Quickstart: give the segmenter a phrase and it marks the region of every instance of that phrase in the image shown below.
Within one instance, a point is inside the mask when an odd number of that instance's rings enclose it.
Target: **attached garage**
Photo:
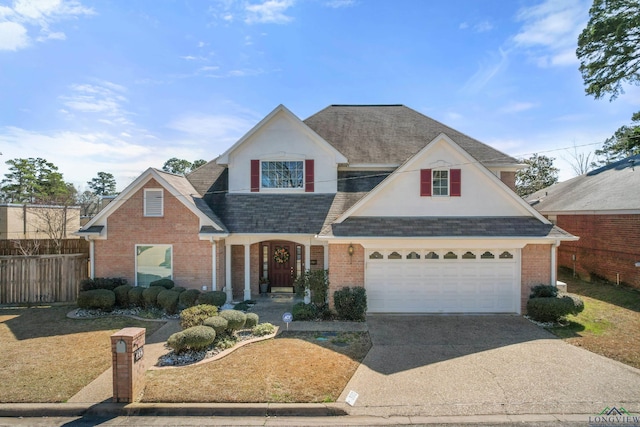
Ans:
[[[408,249],[368,249],[365,254],[365,282],[369,313],[518,313],[520,308],[520,251],[516,249]]]

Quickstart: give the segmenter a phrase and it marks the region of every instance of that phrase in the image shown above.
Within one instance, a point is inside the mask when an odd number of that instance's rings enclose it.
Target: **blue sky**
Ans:
[[[40,156],[56,164],[67,180],[82,188],[101,170],[115,174],[120,190],[150,166],[159,167],[170,157],[213,160],[280,103],[303,119],[331,104],[404,104],[516,157],[528,157],[535,152],[555,157],[562,181],[575,175],[568,164],[574,144],[578,151],[592,151],[640,109],[640,88],[631,86],[614,103],[585,96],[575,51],[577,36],[588,20],[589,0],[429,0],[270,0],[170,1],[0,0],[0,176],[7,172],[5,160]]]

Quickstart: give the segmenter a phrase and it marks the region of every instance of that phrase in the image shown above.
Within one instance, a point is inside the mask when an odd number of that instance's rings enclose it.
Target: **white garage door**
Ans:
[[[367,293],[368,309],[369,313],[517,313],[520,299],[518,249],[505,250],[443,250],[407,249],[401,250],[373,249],[366,252],[365,284]]]

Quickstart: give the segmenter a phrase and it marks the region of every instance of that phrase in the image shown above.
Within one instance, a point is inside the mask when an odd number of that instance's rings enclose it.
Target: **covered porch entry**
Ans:
[[[226,257],[225,264],[227,301],[247,300],[260,293],[260,282],[268,283],[267,293],[294,293],[294,279],[308,269],[323,269],[328,268],[328,245],[324,242],[318,241],[311,236],[276,236],[258,236],[250,237],[230,236],[226,242]]]

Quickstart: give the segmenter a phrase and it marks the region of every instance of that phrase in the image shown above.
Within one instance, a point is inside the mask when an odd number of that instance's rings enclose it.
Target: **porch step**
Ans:
[[[271,293],[292,293],[294,292],[294,288],[292,287],[273,287],[272,285],[271,289]]]

